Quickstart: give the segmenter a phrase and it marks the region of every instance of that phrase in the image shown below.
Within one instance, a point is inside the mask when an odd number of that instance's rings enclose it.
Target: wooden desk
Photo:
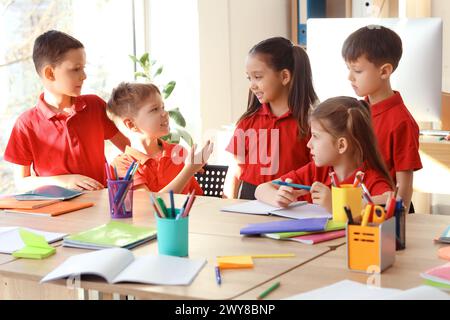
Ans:
[[[277,280],[281,281],[281,286],[270,295],[270,299],[282,299],[300,293],[305,292],[325,286],[347,279],[363,283],[369,283],[373,285],[378,281],[381,287],[404,289],[408,289],[423,284],[423,280],[419,274],[428,269],[446,262],[437,258],[437,250],[443,245],[435,244],[432,239],[441,233],[450,223],[450,217],[419,214],[407,215],[407,234],[406,249],[402,251],[397,251],[396,260],[393,266],[386,270],[379,276],[351,271],[347,269],[346,260],[346,246],[344,245],[282,276]],[[248,299],[257,295],[271,285],[272,281],[238,297],[238,299]]]
[[[263,217],[252,215],[241,215],[221,213],[219,209],[226,203],[232,202],[214,198],[199,197],[190,215],[189,251],[192,258],[201,257],[207,258],[208,262],[190,286],[157,286],[137,284],[126,284],[110,285],[102,280],[81,281],[81,287],[107,293],[118,293],[149,299],[231,299],[255,287],[330,251],[329,246],[310,246],[288,241],[276,241],[265,238],[239,236],[239,229],[247,223],[273,220],[273,217]],[[28,298],[32,299],[43,298],[40,292],[45,292],[45,297],[50,298],[61,297],[57,289],[63,292],[62,296],[71,298],[74,290],[65,289],[65,280],[39,286],[38,281],[72,255],[89,252],[85,250],[58,246],[56,255],[43,260],[17,259],[0,265],[0,275],[3,287],[0,291],[0,298]],[[96,206],[56,217],[51,217],[4,213],[0,215],[0,224],[6,226],[24,226],[49,231],[73,233],[88,229],[110,221],[106,191],[87,193],[76,200],[96,202]],[[295,258],[273,259],[255,259],[255,268],[250,270],[224,270],[223,275],[223,285],[217,286],[215,281],[214,264],[217,255],[261,254],[262,253],[296,253]],[[148,193],[138,191],[135,195],[133,218],[121,220],[125,222],[141,226],[155,226],[156,222],[148,198]],[[152,241],[133,250],[136,255],[157,254],[157,241]],[[186,197],[177,195],[175,201],[180,207]],[[16,288],[14,293],[7,286]],[[223,227],[227,232],[219,232]]]

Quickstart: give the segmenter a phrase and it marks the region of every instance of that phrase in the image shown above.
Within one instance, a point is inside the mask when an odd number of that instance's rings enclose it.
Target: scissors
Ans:
[[[363,218],[362,219],[361,226],[367,226],[369,222],[379,224],[385,221],[386,219],[386,213],[383,207],[382,207],[378,205],[374,205],[368,204],[362,213]]]

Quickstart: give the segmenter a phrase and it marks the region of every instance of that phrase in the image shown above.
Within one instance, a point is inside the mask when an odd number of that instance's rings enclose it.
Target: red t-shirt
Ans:
[[[153,192],[157,192],[167,185],[177,176],[184,166],[184,162],[187,152],[184,148],[179,145],[168,143],[160,140],[163,150],[160,158],[154,158],[135,149],[127,146],[125,152],[114,159],[113,163],[116,167],[120,177],[125,176],[126,171],[134,160],[139,162],[139,167],[134,176],[133,183],[134,187],[144,184]],[[193,176],[182,191],[183,194],[187,194],[194,189],[196,195],[203,195],[203,191],[195,178]]]
[[[104,141],[111,138],[119,131],[106,114],[106,104],[100,97],[93,95],[76,96],[71,115],[57,114],[48,107],[44,100],[45,95],[41,94],[35,107],[21,114],[14,125],[4,156],[5,160],[23,166],[32,166],[37,176],[52,176],[68,174],[80,174],[93,178],[106,186],[105,169]]]
[[[315,181],[320,182],[331,188],[331,181],[329,174],[330,167],[326,166],[318,168],[312,160],[310,163],[297,170],[289,172],[288,174],[282,176],[280,179],[284,180],[288,178],[292,179],[294,183],[302,184],[311,186]],[[355,174],[359,171],[364,172],[364,183],[368,189],[371,195],[380,195],[388,191],[393,191],[388,181],[376,171],[372,169],[363,169],[362,167],[355,170],[352,174],[342,181],[340,181],[340,184],[353,184],[355,178]],[[300,197],[300,199],[312,203],[311,196],[309,192],[307,195]]]
[[[396,91],[394,95],[378,103],[371,105],[372,120],[375,134],[378,141],[378,147],[386,163],[387,168],[394,181],[396,181],[395,173],[399,171],[418,170],[422,168],[422,165],[419,153],[419,128],[416,122],[404,104],[399,92]]]
[[[263,104],[255,114],[239,122],[232,138],[226,150],[237,157],[241,173],[238,179],[254,185],[258,185],[265,182],[273,180],[290,171],[305,165],[310,161],[310,150],[306,146],[310,137],[299,138],[298,121],[293,117],[290,111],[278,117],[271,112],[269,105]]]

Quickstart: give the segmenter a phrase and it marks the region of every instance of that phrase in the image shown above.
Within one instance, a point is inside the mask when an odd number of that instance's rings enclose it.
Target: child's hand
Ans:
[[[87,190],[91,191],[103,189],[104,187],[103,185],[94,179],[91,178],[83,175],[75,174],[71,174],[73,175],[66,175],[61,177],[64,183],[66,188],[77,190]]]
[[[276,197],[275,201],[277,206],[283,207],[287,207],[290,203],[297,201],[297,198],[308,193],[308,191],[304,190],[298,190],[288,186],[279,186],[281,187],[277,190]],[[289,178],[284,181],[290,183],[294,182]]]
[[[314,182],[311,187],[310,193],[311,191],[312,202],[321,206],[328,210],[330,213],[332,208],[331,201],[331,190],[325,185],[319,182]]]
[[[204,146],[200,151],[196,153],[197,144],[193,144],[185,162],[185,165],[190,166],[193,170],[193,171],[197,172],[201,170],[208,160],[213,151],[214,144],[212,143],[208,140]]]

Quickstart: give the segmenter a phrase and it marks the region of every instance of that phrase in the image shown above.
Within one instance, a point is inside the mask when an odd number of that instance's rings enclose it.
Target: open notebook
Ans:
[[[40,283],[72,276],[85,275],[94,275],[102,277],[109,283],[129,282],[162,285],[189,285],[206,263],[206,259],[192,259],[160,255],[154,255],[135,257],[132,252],[126,249],[118,248],[114,248],[91,252],[70,257],[58,267],[43,278]]]
[[[275,207],[257,200],[252,200],[250,201],[242,202],[221,208],[221,211],[249,214],[264,215],[273,215],[295,219],[320,218],[330,218],[333,216],[320,206],[314,204],[310,204],[305,201],[301,201],[293,203],[288,208]]]
[[[344,280],[334,284],[307,292],[289,297],[287,300],[450,300],[450,295],[438,289],[427,286],[421,286],[406,290],[393,289],[389,288],[382,288],[371,286],[348,280]]]
[[[11,254],[16,251],[22,249],[25,245],[20,235],[19,230],[24,229],[30,232],[43,236],[48,243],[55,242],[64,239],[62,238],[68,234],[63,233],[47,232],[28,228],[10,227],[0,227],[0,253],[4,253]]]

